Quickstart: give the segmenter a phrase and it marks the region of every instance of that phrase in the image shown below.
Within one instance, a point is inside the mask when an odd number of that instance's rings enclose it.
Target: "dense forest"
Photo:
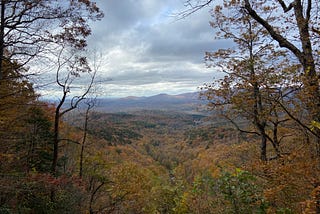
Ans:
[[[178,20],[209,6],[212,10],[210,23],[218,39],[231,41],[235,47],[204,53],[207,67],[218,69],[226,75],[222,79],[200,86],[199,98],[205,106],[186,112],[181,109],[160,110],[144,109],[127,112],[106,112],[98,108],[99,101],[94,92],[95,79],[99,69],[99,57],[87,52],[87,37],[92,33],[89,23],[103,18],[104,14],[92,0],[73,0],[67,1],[51,0],[0,0],[0,213],[182,213],[320,213],[320,122],[319,43],[320,38],[319,3],[313,0],[268,0],[255,1],[245,0],[201,1],[185,0],[185,10],[177,15]],[[33,77],[48,72],[61,96],[58,100],[44,102],[37,90],[39,86]],[[75,86],[79,79],[87,84],[79,90]]]

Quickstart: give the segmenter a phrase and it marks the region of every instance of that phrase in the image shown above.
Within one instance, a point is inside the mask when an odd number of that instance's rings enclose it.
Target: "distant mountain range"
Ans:
[[[193,93],[186,93],[177,95],[159,94],[154,96],[146,97],[138,97],[130,96],[128,97],[115,99],[115,98],[98,99],[98,104],[96,108],[97,111],[110,112],[125,112],[145,110],[154,110],[173,111],[191,113],[197,112],[200,107],[204,104],[204,101],[200,100],[198,91]]]

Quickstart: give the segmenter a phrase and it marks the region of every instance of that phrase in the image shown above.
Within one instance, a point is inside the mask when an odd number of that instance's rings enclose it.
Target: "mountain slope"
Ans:
[[[160,94],[148,97],[132,97],[132,96],[124,98],[114,99],[99,99],[97,109],[98,111],[109,112],[126,112],[142,110],[159,110],[168,111],[189,112],[193,112],[197,111],[197,109],[203,102],[198,98],[199,96],[197,92],[193,93],[188,93],[176,95]]]

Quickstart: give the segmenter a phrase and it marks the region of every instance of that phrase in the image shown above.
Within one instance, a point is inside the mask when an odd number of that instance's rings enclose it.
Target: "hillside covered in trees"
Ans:
[[[94,93],[96,80],[100,67],[98,55],[87,53],[87,38],[91,33],[89,22],[100,20],[104,14],[92,0],[72,0],[63,2],[55,0],[0,0],[0,213],[178,213],[320,213],[320,116],[319,51],[320,27],[318,2],[295,0],[290,1],[274,0],[267,1],[231,0],[217,1],[185,1],[186,10],[178,14],[181,19],[208,6],[212,9],[210,23],[216,33],[216,39],[227,40],[233,43],[233,48],[214,50],[204,53],[207,68],[218,69],[226,75],[217,81],[200,86],[199,101],[193,97],[176,96],[174,102],[171,96],[163,94],[149,98],[131,97],[130,101],[122,100],[121,105],[131,103],[132,108],[117,107],[116,101],[99,100]],[[60,97],[52,102],[46,101],[39,95],[37,78],[30,78],[49,71]]]

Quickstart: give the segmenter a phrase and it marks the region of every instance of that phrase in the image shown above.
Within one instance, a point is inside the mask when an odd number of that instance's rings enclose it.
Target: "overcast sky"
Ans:
[[[111,79],[111,81],[107,81],[99,84],[99,95],[109,97],[144,96],[154,95],[160,93],[176,94],[195,91],[206,82],[211,82],[213,78],[216,74],[213,69],[206,68],[204,61],[204,55],[205,51],[211,51],[226,46],[220,41],[215,41],[214,36],[214,30],[209,26],[210,17],[209,8],[206,8],[182,20],[178,20],[172,15],[184,9],[183,4],[183,0],[96,0],[97,4],[105,13],[103,20],[91,24],[92,28],[92,35],[89,39],[89,49],[95,49],[104,55],[98,77],[101,81]]]

